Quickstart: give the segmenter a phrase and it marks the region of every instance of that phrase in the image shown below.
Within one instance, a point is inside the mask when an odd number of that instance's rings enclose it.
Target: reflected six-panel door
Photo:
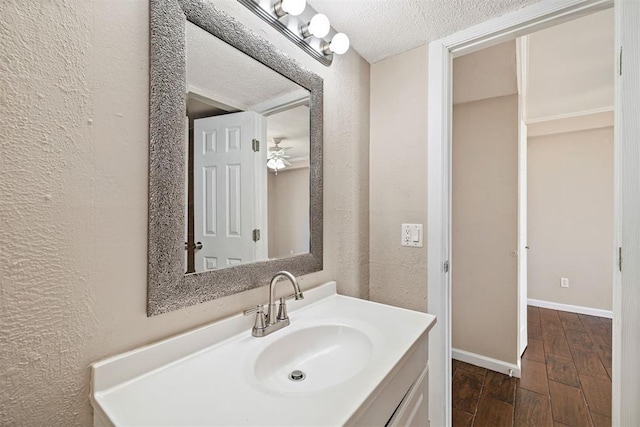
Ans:
[[[241,112],[194,120],[194,241],[202,243],[202,247],[195,251],[195,272],[212,270],[242,263],[266,259],[267,250],[266,231],[266,150],[259,150],[254,141],[266,141],[266,122],[262,116],[254,112]]]

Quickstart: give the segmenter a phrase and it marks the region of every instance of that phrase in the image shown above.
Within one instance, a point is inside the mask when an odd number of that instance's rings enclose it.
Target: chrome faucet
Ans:
[[[286,300],[294,298],[298,300],[304,299],[304,296],[300,289],[296,279],[292,274],[286,271],[280,271],[274,275],[270,282],[268,311],[265,315],[262,304],[244,311],[243,315],[249,315],[255,312],[257,317],[251,334],[255,337],[263,337],[284,327],[289,325],[290,321],[287,313],[286,304]],[[294,293],[284,297],[280,298],[279,310],[276,310],[275,295],[276,284],[281,277],[288,278],[294,289]]]

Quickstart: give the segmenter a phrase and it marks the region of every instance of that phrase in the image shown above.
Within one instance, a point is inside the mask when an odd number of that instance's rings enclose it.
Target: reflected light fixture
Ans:
[[[326,15],[316,12],[311,6],[307,5],[306,0],[256,0],[237,0],[242,4],[277,30],[299,47],[324,65],[328,66],[332,63],[334,56],[343,54],[348,51],[350,44],[348,36],[343,33],[334,33],[329,41],[324,39],[332,32],[329,20]]]
[[[273,147],[269,147],[267,157],[267,167],[275,171],[275,175],[277,175],[279,170],[283,169],[288,166],[292,164],[287,160],[290,156],[286,155],[287,150],[291,149],[291,147],[280,147],[279,145],[284,138],[273,138],[271,142],[275,145]]]

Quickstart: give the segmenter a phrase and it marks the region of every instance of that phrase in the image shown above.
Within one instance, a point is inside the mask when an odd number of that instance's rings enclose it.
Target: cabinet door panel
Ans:
[[[411,388],[387,424],[388,427],[411,426],[425,426],[429,425],[428,416],[428,367],[426,367]]]

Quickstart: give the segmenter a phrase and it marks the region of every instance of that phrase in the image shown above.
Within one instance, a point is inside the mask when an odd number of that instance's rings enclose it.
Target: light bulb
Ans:
[[[275,163],[276,163],[276,168],[274,169],[282,169],[286,166],[285,165],[282,159],[277,159]]]
[[[340,55],[345,53],[349,49],[350,43],[349,39],[347,35],[343,33],[336,33],[330,42],[329,47],[330,51],[336,54]]]
[[[274,159],[270,159],[269,161],[268,159],[267,166],[271,169],[277,169],[276,162]]]
[[[323,14],[315,14],[311,19],[308,25],[308,32],[312,35],[318,38],[323,38],[329,33],[330,29],[330,23],[327,17]]]
[[[293,16],[298,16],[303,12],[306,7],[306,0],[281,0],[281,7],[283,11]]]

